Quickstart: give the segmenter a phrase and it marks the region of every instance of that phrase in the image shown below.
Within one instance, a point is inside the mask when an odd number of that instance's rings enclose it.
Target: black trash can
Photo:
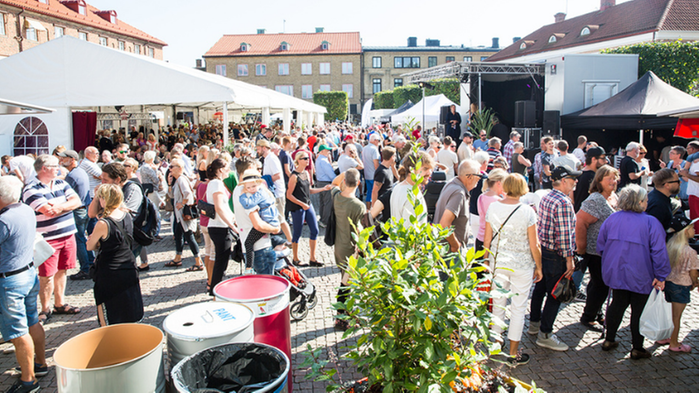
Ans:
[[[203,350],[185,358],[176,365],[171,372],[171,379],[177,392],[184,393],[196,393],[235,392],[240,393],[263,392],[278,393],[285,389],[290,368],[290,362],[286,354],[274,347],[265,344],[253,343],[232,343],[213,347]]]

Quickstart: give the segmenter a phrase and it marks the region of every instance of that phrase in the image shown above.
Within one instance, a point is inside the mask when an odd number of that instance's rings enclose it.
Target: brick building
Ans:
[[[166,43],[117,19],[117,12],[113,10],[100,11],[83,0],[0,0],[0,58],[10,56],[62,35],[73,36],[91,42],[114,48],[163,60],[163,47]]]
[[[483,61],[500,50],[498,38],[493,38],[492,47],[441,46],[439,40],[427,39],[424,46],[417,46],[417,37],[408,37],[408,46],[395,46],[363,47],[363,94],[362,101],[365,102],[373,97],[375,93],[386,90],[390,90],[403,85],[403,79],[401,75],[422,68],[427,68],[453,61]]]
[[[314,91],[344,91],[348,93],[351,113],[356,113],[361,100],[361,55],[362,49],[358,32],[340,33],[327,33],[321,28],[317,28],[315,33],[281,34],[265,34],[265,30],[258,30],[258,34],[238,35],[225,35],[203,56],[206,60],[206,71],[278,91],[298,98],[312,100]]]

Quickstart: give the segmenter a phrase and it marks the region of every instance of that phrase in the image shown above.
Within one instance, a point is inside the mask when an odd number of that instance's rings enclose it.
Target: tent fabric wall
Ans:
[[[412,117],[417,124],[421,124],[423,120],[423,100],[425,101],[425,121],[426,125],[423,125],[423,128],[429,128],[434,126],[438,123],[440,114],[440,107],[448,105],[455,105],[458,113],[460,110],[459,106],[454,103],[441,93],[440,95],[427,96],[409,109],[397,115],[391,116],[391,123],[395,125],[405,123]]]
[[[77,151],[84,150],[86,147],[95,145],[97,126],[97,112],[72,112],[73,132],[73,149]]]

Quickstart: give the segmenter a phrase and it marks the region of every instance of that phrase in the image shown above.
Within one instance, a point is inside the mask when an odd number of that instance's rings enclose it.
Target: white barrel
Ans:
[[[255,316],[252,310],[247,306],[239,303],[219,302],[208,302],[186,306],[170,314],[163,322],[163,328],[167,336],[167,352],[169,369],[171,369],[184,358],[205,349],[222,344],[230,343],[253,342],[254,336],[254,324]]]
[[[56,366],[58,392],[73,393],[79,392],[90,393],[98,392],[105,393],[165,393],[165,379],[163,369],[163,334],[161,330],[153,326],[141,324],[118,324],[88,331],[70,339],[61,345],[54,353],[54,359]]]

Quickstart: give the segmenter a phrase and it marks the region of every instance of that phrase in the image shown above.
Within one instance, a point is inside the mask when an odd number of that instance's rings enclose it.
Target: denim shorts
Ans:
[[[690,298],[691,286],[685,286],[676,284],[670,281],[666,281],[664,290],[665,298],[666,302],[686,304],[690,303]]]
[[[274,275],[274,265],[276,258],[276,254],[272,247],[268,247],[254,252],[254,256],[253,267],[256,273],[259,274]]]
[[[9,341],[20,337],[28,333],[28,328],[39,322],[38,313],[37,299],[39,291],[39,280],[36,269],[33,267],[23,272],[6,278],[0,278],[0,331],[5,341]]]

